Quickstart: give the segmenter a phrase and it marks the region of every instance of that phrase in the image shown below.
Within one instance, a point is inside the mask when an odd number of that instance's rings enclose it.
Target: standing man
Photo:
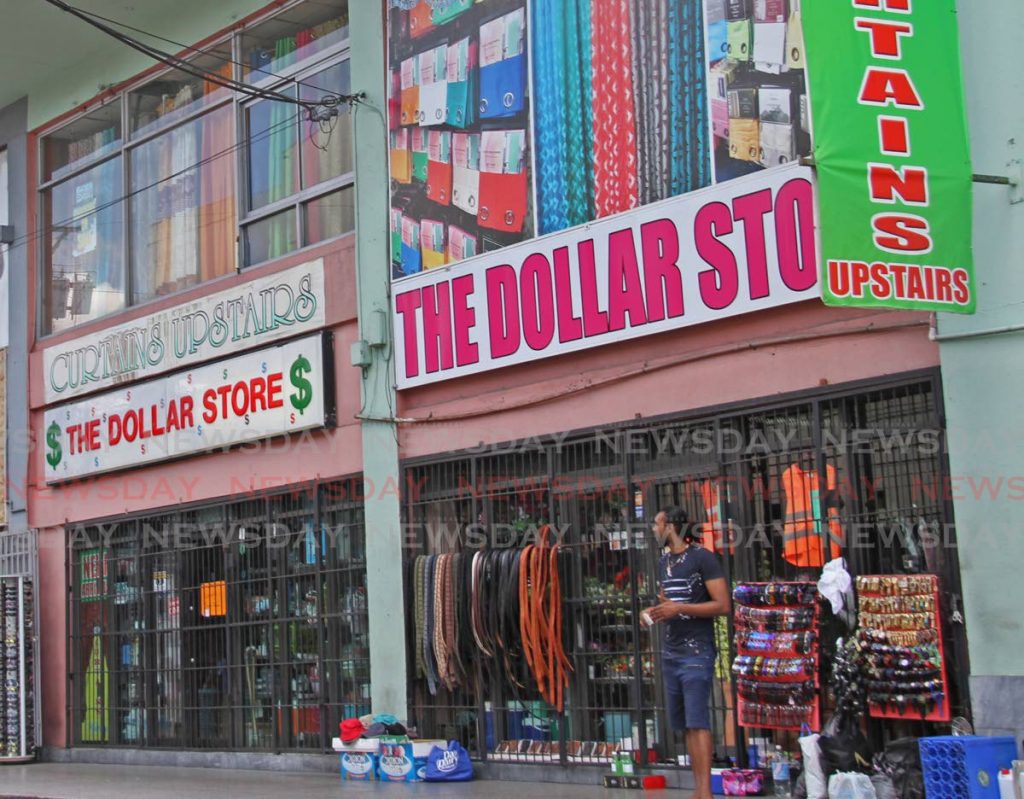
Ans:
[[[665,622],[663,650],[663,674],[668,714],[674,730],[685,731],[687,747],[696,784],[692,799],[712,799],[711,780],[712,743],[709,705],[716,658],[714,618],[731,612],[729,592],[717,555],[696,543],[685,511],[677,507],[670,507],[656,514],[653,529],[659,542],[670,550],[659,559],[660,603],[644,612],[652,623]]]

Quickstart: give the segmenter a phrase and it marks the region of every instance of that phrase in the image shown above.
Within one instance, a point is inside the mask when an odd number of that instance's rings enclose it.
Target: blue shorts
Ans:
[[[709,706],[715,667],[716,651],[712,643],[698,641],[692,641],[685,644],[683,648],[663,655],[663,672],[667,710],[672,729],[680,731],[695,729],[711,729]]]

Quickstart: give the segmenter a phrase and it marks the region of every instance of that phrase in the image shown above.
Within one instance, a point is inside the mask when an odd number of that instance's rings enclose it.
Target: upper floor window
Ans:
[[[302,0],[222,41],[204,47],[189,62],[203,74],[168,68],[47,134],[40,142],[40,212],[46,232],[42,246],[41,333],[58,332],[136,304],[160,297],[351,231],[354,227],[351,118],[346,104],[338,106],[339,115],[314,122],[298,103],[252,98],[222,85],[221,79],[231,79],[309,103],[350,93],[347,0]]]

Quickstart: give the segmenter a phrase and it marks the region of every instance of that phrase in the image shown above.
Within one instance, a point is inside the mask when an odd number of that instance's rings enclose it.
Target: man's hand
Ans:
[[[666,600],[646,610],[653,622],[657,623],[680,615],[684,606],[682,603]]]

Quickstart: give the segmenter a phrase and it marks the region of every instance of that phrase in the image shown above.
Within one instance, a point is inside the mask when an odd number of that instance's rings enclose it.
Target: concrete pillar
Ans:
[[[373,712],[388,712],[406,718],[407,690],[404,606],[401,561],[400,501],[396,491],[382,491],[383,486],[399,482],[399,452],[392,409],[396,408],[390,338],[389,289],[390,272],[389,251],[387,145],[388,141],[384,2],[363,0],[350,4],[352,84],[353,92],[366,92],[366,98],[354,107],[358,308],[361,339],[369,345],[370,364],[362,370],[362,437],[364,474],[368,489],[365,503],[371,687]]]

